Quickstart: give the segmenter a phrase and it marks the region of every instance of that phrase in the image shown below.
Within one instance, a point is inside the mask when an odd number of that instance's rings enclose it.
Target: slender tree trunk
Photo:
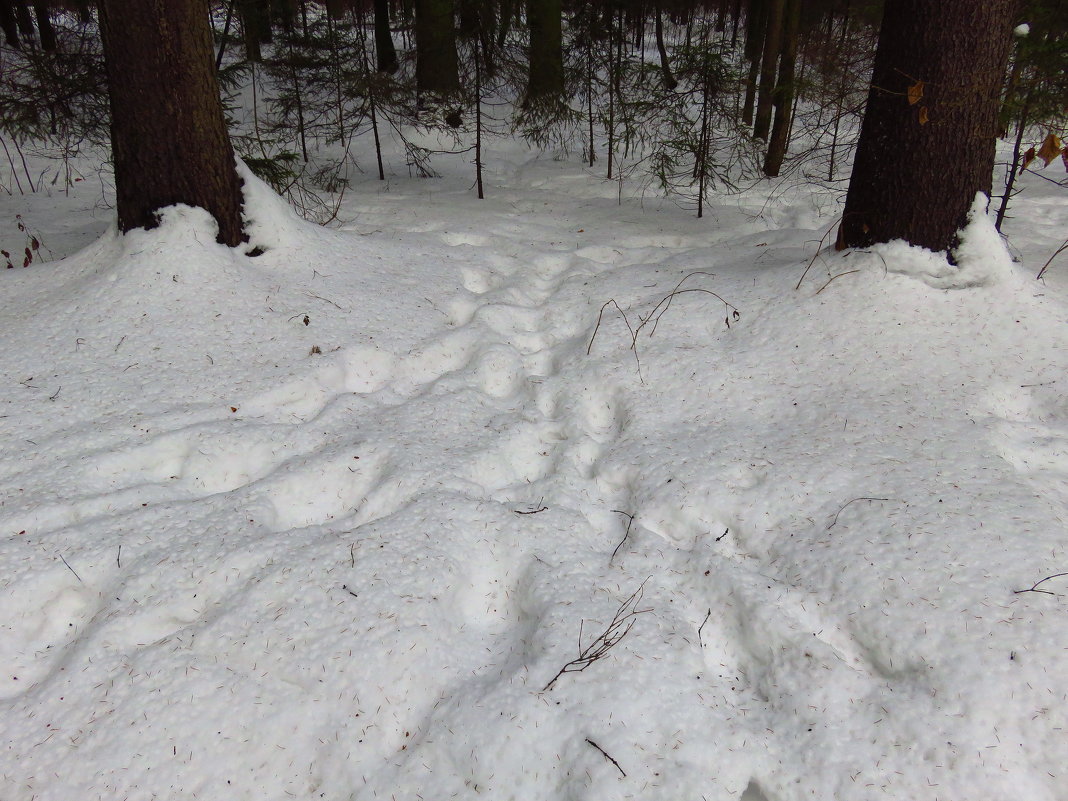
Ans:
[[[777,84],[774,94],[774,119],[764,169],[765,176],[773,177],[778,175],[787,150],[789,138],[795,94],[795,70],[800,22],[801,0],[787,0],[785,25]]]
[[[56,35],[55,30],[50,20],[48,5],[46,2],[34,2],[33,7],[39,33],[40,41],[42,49],[49,52],[55,51],[57,46]]]
[[[887,0],[868,100],[845,207],[839,242],[843,246],[862,247],[899,238],[937,252],[952,248],[977,192],[991,193],[1000,93],[1010,48],[1016,0],[945,0],[938,4],[923,0]]]
[[[25,0],[14,0],[15,6],[15,13],[18,29],[24,41],[32,44],[36,39],[36,34],[32,18],[28,7]]]
[[[374,31],[377,71],[381,73],[392,74],[396,73],[399,68],[399,63],[390,27],[389,0],[374,0]]]
[[[120,231],[156,227],[158,210],[179,203],[202,207],[212,214],[219,224],[218,241],[234,247],[243,241],[241,183],[226,128],[213,63],[207,0],[171,0],[149,3],[139,0],[101,0],[101,27],[108,78],[117,211]]]
[[[664,38],[662,15],[660,2],[655,3],[655,34],[658,51],[660,59],[661,71],[665,89],[672,91],[677,88],[678,82],[673,75],[670,64]]]
[[[12,0],[0,0],[0,27],[3,31],[6,43],[11,47],[15,49],[21,49],[21,43],[19,39],[18,28],[15,15],[15,11]]]
[[[756,97],[757,84],[764,45],[764,38],[766,30],[767,10],[768,0],[749,0],[747,11],[746,32],[744,51],[744,58],[750,63],[746,81],[746,90],[743,106],[742,119],[745,124],[752,124]]]
[[[768,11],[760,74],[753,133],[754,137],[761,140],[767,140],[771,124],[777,71],[782,41],[785,0],[771,0]]]

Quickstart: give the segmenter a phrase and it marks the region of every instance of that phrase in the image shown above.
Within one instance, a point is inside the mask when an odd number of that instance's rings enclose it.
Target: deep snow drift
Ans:
[[[1068,301],[1055,264],[1047,284],[1032,279],[1068,219],[1063,193],[1022,197],[1016,234],[1022,263],[1012,264],[978,208],[956,267],[902,244],[817,257],[795,289],[835,211],[814,207],[806,191],[727,198],[701,221],[668,204],[638,203],[573,165],[531,155],[492,163],[489,201],[475,200],[466,180],[367,182],[349,194],[340,232],[306,225],[250,179],[248,209],[263,256],[251,258],[215,245],[212,220],[197,209],[169,209],[159,230],[103,237],[63,260],[0,272],[0,667],[0,796],[4,801],[94,799],[746,799],[1068,799],[1068,577],[1039,580],[1068,570],[1068,403],[1064,400]],[[100,230],[66,198],[33,219],[37,230]],[[11,219],[24,199],[1,199]]]

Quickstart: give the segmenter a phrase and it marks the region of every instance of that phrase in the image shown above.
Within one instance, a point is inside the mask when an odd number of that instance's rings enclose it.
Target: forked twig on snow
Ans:
[[[581,627],[580,631],[579,656],[565,664],[545,686],[541,692],[550,691],[560,677],[566,673],[583,671],[595,662],[606,657],[609,651],[625,638],[633,627],[637,616],[652,610],[650,609],[638,609],[637,606],[642,599],[647,578],[620,606],[604,631],[597,636],[583,649],[581,642]]]
[[[1015,590],[1013,594],[1020,594],[1028,592],[1032,592],[1052,595],[1056,595],[1056,593],[1046,590],[1036,589],[1043,583],[1052,579],[1060,577],[1068,576],[1068,572],[1063,572],[1045,577],[1034,584],[1029,588],[1021,590]]]

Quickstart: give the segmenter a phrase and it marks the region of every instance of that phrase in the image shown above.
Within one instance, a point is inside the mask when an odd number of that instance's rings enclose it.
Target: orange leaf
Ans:
[[[917,80],[916,83],[908,87],[907,94],[909,105],[915,105],[923,96],[924,82],[921,80]]]
[[[929,121],[928,110],[926,106],[920,108],[919,115],[919,123],[922,125],[926,124]]]
[[[1036,156],[1036,152],[1034,147],[1030,147],[1024,154],[1023,159],[1022,169],[1025,171],[1034,160]]]
[[[1037,154],[1038,158],[1041,158],[1047,167],[1062,151],[1062,144],[1060,138],[1051,132],[1046,138],[1043,143]]]

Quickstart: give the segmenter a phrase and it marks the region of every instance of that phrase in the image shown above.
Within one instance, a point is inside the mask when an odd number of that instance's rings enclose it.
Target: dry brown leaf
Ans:
[[[926,106],[920,108],[919,115],[919,123],[922,125],[926,124],[929,121],[928,110]]]
[[[1036,152],[1034,147],[1030,147],[1025,153],[1023,157],[1022,169],[1025,171],[1034,160],[1036,156]]]
[[[1050,133],[1044,141],[1037,154],[1038,158],[1042,159],[1046,167],[1061,153],[1063,149],[1061,140],[1054,133]]]
[[[921,80],[917,80],[916,83],[908,87],[907,94],[909,105],[915,105],[923,96],[924,82]]]

